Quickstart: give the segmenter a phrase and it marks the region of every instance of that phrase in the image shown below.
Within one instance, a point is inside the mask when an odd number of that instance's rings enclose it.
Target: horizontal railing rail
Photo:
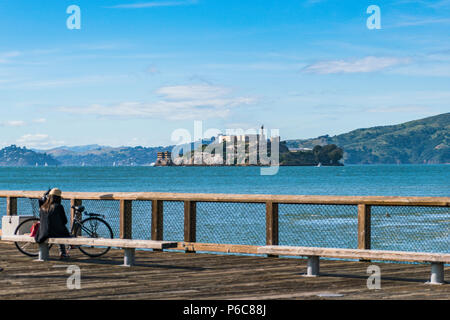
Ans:
[[[269,202],[304,204],[332,204],[355,205],[361,204],[372,205],[388,205],[393,206],[397,205],[406,206],[450,206],[450,197],[412,197],[390,196],[333,196],[311,195],[280,195],[258,194],[224,194],[202,193],[173,193],[151,192],[113,192],[109,193],[93,192],[63,192],[62,199],[106,200],[155,200],[178,201],[215,202],[229,202],[262,203]],[[0,198],[33,198],[37,199],[43,196],[44,191],[0,191]]]
[[[233,233],[239,227],[248,228],[247,232],[254,231],[262,234],[265,228],[264,243],[258,244],[273,245],[280,245],[280,210],[290,210],[297,214],[294,209],[282,207],[299,205],[312,206],[318,206],[307,216],[294,217],[293,222],[287,222],[283,220],[283,229],[290,224],[300,224],[304,222],[314,222],[314,226],[330,223],[327,219],[333,220],[336,209],[321,220],[304,220],[318,215],[317,212],[326,211],[326,206],[337,208],[348,206],[354,209],[355,214],[341,219],[351,224],[354,231],[349,237],[353,237],[356,244],[356,249],[372,249],[372,227],[373,219],[372,208],[405,207],[434,207],[442,209],[439,213],[450,214],[446,208],[450,207],[450,197],[408,197],[386,196],[336,196],[290,195],[241,194],[160,193],[152,192],[63,192],[62,199],[70,201],[70,205],[81,205],[85,201],[111,201],[118,202],[117,208],[118,234],[121,239],[133,239],[133,233],[134,203],[147,202],[151,203],[147,208],[139,207],[144,216],[148,216],[144,222],[149,230],[151,240],[164,240],[164,229],[168,227],[172,228],[179,227],[183,235],[177,249],[188,251],[205,251],[243,253],[257,253],[257,245],[241,243],[215,243],[214,238],[218,228],[225,228],[226,224],[219,224],[222,219],[231,219],[236,210],[232,205],[249,205],[242,209],[244,215],[257,214],[257,219],[251,221],[245,226],[236,226],[230,221],[226,232]],[[19,211],[18,206],[18,199],[22,198],[37,199],[43,196],[44,191],[0,191],[0,199],[6,199],[6,215],[17,215]],[[200,212],[216,212],[224,214],[211,217],[207,224],[212,236],[208,242],[198,242],[198,223],[203,217],[198,215],[200,205]],[[183,218],[176,223],[184,225],[177,226],[164,223],[165,215],[165,204],[174,203],[178,203],[177,215]],[[204,203],[216,203],[217,208],[210,208]],[[256,231],[256,223],[264,225]],[[71,219],[75,214],[71,209]],[[445,242],[445,233],[449,230],[443,230]],[[206,223],[202,221],[204,229]],[[335,231],[332,227],[329,232]],[[141,214],[138,219],[143,219]]]

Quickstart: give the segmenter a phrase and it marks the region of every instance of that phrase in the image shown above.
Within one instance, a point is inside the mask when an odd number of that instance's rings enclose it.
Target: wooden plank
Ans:
[[[270,202],[266,202],[266,245],[278,245],[279,237],[279,230],[278,225],[279,221],[278,212],[278,203]]]
[[[163,240],[163,201],[159,200],[153,200],[152,203],[152,209],[151,230],[151,239],[154,240]]]
[[[103,246],[125,248],[139,248],[158,249],[177,248],[178,243],[174,241],[164,241],[144,240],[122,239],[93,238],[88,238],[78,237],[76,238],[52,238],[48,239],[47,243],[52,244],[80,245],[99,246]],[[3,236],[1,241],[18,242],[24,242],[35,243],[35,238],[25,235],[13,235],[11,236]]]
[[[258,246],[250,245],[245,245],[223,244],[203,243],[191,242],[179,242],[175,249],[179,250],[192,251],[198,251],[217,252],[230,253],[251,254],[257,254]]]
[[[450,263],[450,254],[438,253],[408,252],[396,251],[374,250],[349,249],[331,248],[300,247],[288,246],[262,246],[257,249],[258,254],[272,254],[292,256],[316,256],[332,258],[353,259],[383,260],[394,261],[417,262],[437,262]]]
[[[10,216],[15,215],[17,215],[17,198],[15,197],[7,197],[6,204],[7,204],[6,213],[6,214]]]
[[[131,239],[132,237],[132,201],[130,200],[120,200],[120,238],[123,239]]]
[[[371,249],[371,206],[364,204],[359,204],[358,207],[358,249]]]
[[[185,201],[184,204],[184,241],[187,242],[196,242],[196,202],[192,201]]]
[[[450,207],[450,197],[409,197],[387,196],[329,196],[307,195],[297,195],[229,194],[212,194],[190,193],[170,193],[148,192],[116,192],[112,193],[96,192],[63,192],[62,197],[64,199],[107,200],[156,200],[179,201],[212,202],[237,202],[260,203],[265,203],[269,201],[280,203],[317,204],[330,204],[353,205],[363,204],[372,205],[413,206],[435,206]],[[0,191],[0,197],[33,198],[41,198],[43,191]]]
[[[123,250],[112,250],[100,260],[87,257],[75,250],[71,252],[73,262],[81,268],[81,290],[67,290],[66,281],[69,276],[66,272],[68,261],[58,261],[56,245],[50,263],[35,263],[32,258],[21,255],[13,245],[0,242],[1,266],[5,269],[0,274],[0,300],[18,300],[83,299],[112,300],[139,299],[153,300],[160,299],[196,300],[213,299],[218,300],[233,299],[257,300],[270,299],[347,299],[381,300],[392,299],[449,300],[450,285],[432,286],[423,286],[430,276],[430,265],[420,265],[381,263],[382,275],[381,290],[366,290],[366,282],[369,275],[366,271],[368,264],[354,261],[321,260],[322,277],[306,278],[299,275],[306,270],[306,261],[302,259],[266,259],[259,256],[192,254],[186,254],[178,252],[160,252],[136,251],[137,266],[130,268],[122,268],[117,266],[123,258]],[[446,274],[450,271],[450,267],[445,267]],[[30,279],[32,279],[32,290],[30,290]],[[333,298],[330,294],[337,294]]]
[[[28,242],[33,243],[35,242],[35,238],[28,235],[2,235],[1,239],[2,241],[17,242]]]
[[[385,260],[390,261],[423,262],[437,262],[450,263],[450,254],[440,253],[408,252],[380,250],[344,249],[336,248],[297,247],[289,246],[263,246],[220,244],[184,242],[144,240],[112,239],[72,238],[51,238],[48,243],[61,244],[70,244],[108,246],[138,248],[154,248],[159,249],[170,248],[189,251],[204,251],[234,253],[259,254],[281,255],[292,256],[316,256],[332,258],[351,259]],[[34,238],[26,235],[18,236],[2,236],[2,241],[19,242],[35,242]]]

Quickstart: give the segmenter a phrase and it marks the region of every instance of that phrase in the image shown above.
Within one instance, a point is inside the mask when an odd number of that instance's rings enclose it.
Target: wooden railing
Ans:
[[[63,192],[62,198],[70,201],[71,205],[81,205],[83,200],[116,200],[120,202],[119,210],[120,218],[120,239],[132,239],[132,201],[151,201],[151,239],[156,240],[163,240],[163,231],[164,201],[179,201],[184,202],[184,242],[179,242],[177,249],[188,251],[204,251],[246,253],[257,253],[255,245],[230,244],[196,243],[197,226],[196,221],[197,202],[261,203],[266,205],[266,245],[279,245],[279,220],[278,213],[280,204],[308,204],[331,205],[355,205],[358,209],[358,228],[357,237],[358,249],[371,249],[371,206],[395,206],[450,207],[450,197],[397,197],[375,196],[317,196],[295,195],[206,194],[180,193],[128,192],[101,193],[97,192]],[[0,198],[6,198],[6,215],[17,215],[17,198],[40,198],[44,191],[0,191]],[[72,209],[71,215],[73,219],[74,213]]]

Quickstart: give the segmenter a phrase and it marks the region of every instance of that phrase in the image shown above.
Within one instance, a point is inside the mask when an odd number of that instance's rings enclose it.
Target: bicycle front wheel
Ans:
[[[37,257],[39,254],[39,244],[32,242],[34,243],[22,242],[15,242],[15,245],[20,252],[28,256],[33,257]],[[40,220],[39,218],[35,217],[33,218],[27,219],[23,221],[19,224],[15,230],[15,235],[30,235],[31,233],[31,228],[35,222],[39,222]],[[51,245],[49,245],[49,250],[51,247]]]
[[[113,239],[113,232],[111,228],[108,223],[104,220],[96,217],[92,217],[84,220],[80,222],[80,224],[77,235],[81,237],[94,238],[100,238]],[[98,257],[103,255],[107,253],[110,249],[110,247],[101,247],[93,246],[83,245],[78,248],[83,253],[91,257]]]

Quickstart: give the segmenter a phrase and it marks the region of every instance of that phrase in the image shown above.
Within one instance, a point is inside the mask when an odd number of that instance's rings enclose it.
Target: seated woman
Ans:
[[[66,227],[68,221],[65,212],[64,208],[61,204],[61,190],[54,188],[48,194],[47,198],[40,208],[39,210],[40,214],[40,226],[35,238],[37,243],[41,243],[45,241],[49,238],[57,238],[70,237],[70,233]],[[65,245],[60,245],[60,258],[67,258],[67,256]]]

